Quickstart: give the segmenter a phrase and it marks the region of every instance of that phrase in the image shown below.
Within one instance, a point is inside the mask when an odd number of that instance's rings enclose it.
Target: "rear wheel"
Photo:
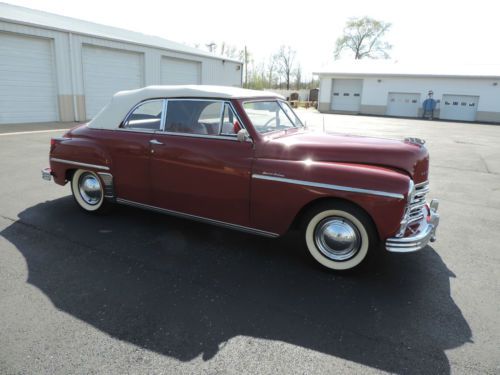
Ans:
[[[95,172],[87,170],[80,169],[75,171],[71,180],[71,186],[74,199],[81,208],[87,212],[100,213],[104,211],[107,207],[104,196],[104,190],[102,182],[98,175]]]
[[[355,268],[365,260],[371,247],[375,246],[377,240],[372,222],[366,213],[356,206],[343,202],[333,202],[315,207],[307,214],[303,233],[308,250],[317,262],[332,270],[347,270]]]

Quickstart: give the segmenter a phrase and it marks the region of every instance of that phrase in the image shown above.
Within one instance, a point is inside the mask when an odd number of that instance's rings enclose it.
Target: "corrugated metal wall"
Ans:
[[[95,46],[139,53],[144,56],[143,73],[144,86],[161,84],[161,62],[163,57],[169,57],[197,62],[201,65],[201,84],[236,86],[240,87],[242,83],[242,64],[230,61],[184,53],[130,43],[83,35],[8,22],[0,20],[0,32],[14,33],[18,35],[28,35],[48,38],[52,41],[53,47],[57,93],[58,97],[59,117],[60,121],[81,121],[87,119],[85,101],[84,72],[82,61],[82,46]]]

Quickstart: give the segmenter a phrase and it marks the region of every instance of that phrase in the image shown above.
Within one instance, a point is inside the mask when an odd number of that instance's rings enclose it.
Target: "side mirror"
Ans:
[[[248,132],[246,129],[240,129],[237,134],[237,138],[240,142],[244,142],[250,139]]]

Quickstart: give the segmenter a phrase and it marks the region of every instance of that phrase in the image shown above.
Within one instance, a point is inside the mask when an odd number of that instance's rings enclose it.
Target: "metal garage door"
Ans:
[[[420,107],[420,93],[399,93],[393,92],[388,94],[387,115],[391,116],[412,117],[418,117],[418,111]]]
[[[163,57],[161,61],[161,83],[165,85],[195,84],[200,84],[201,82],[200,75],[201,77],[201,67],[199,62],[196,62],[187,60]]]
[[[96,115],[109,101],[113,94],[121,90],[126,90],[139,88],[143,86],[143,54],[139,53],[113,49],[84,45],[82,51],[83,74],[86,111],[86,117],[89,119]]]
[[[455,95],[445,94],[440,104],[440,118],[445,119],[465,121],[475,121],[476,117],[477,108],[479,100],[479,96]]]
[[[4,33],[0,33],[0,123],[45,122],[58,120],[57,94],[53,53],[51,40]]]
[[[331,109],[335,111],[340,111],[359,112],[361,103],[361,94],[363,83],[363,81],[359,79],[332,79],[332,92]]]

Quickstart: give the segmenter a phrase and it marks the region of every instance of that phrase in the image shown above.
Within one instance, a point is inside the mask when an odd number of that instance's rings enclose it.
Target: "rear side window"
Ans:
[[[122,128],[130,129],[145,130],[160,130],[163,110],[163,100],[151,100],[143,103],[139,105],[132,111],[124,122]]]

